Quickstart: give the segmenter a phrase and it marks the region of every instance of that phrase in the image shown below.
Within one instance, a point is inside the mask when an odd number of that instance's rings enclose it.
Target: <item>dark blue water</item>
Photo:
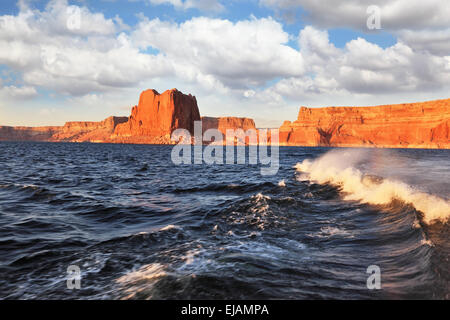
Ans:
[[[419,194],[430,195],[442,209],[439,213],[441,218],[430,221],[417,207],[420,203],[409,203],[399,196],[386,204],[348,199],[343,185],[313,181],[293,167],[305,160],[315,161],[330,150],[322,148],[280,148],[280,170],[276,176],[261,176],[258,165],[173,165],[170,159],[171,146],[41,143],[0,143],[0,299],[307,299],[418,298],[449,299],[449,225],[445,217],[450,192],[449,177],[449,151],[429,150],[368,151],[376,155],[376,167],[367,156],[362,164],[367,172],[381,179],[397,179]],[[366,269],[375,264],[381,269],[381,290],[368,290]],[[67,268],[73,264],[81,268],[81,290],[67,289]]]

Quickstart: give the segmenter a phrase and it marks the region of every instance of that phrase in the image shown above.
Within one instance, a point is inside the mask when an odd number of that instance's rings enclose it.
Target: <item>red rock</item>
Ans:
[[[204,132],[210,129],[217,129],[225,135],[227,130],[232,129],[232,130],[241,129],[245,131],[249,129],[256,130],[255,123],[253,119],[246,118],[228,117],[221,117],[217,118],[211,117],[201,117],[203,133]]]
[[[18,127],[4,126],[0,126],[0,141],[49,141],[54,134],[59,131],[61,127],[55,127],[51,126],[45,127]]]
[[[99,122],[67,122],[64,126],[42,127],[0,127],[0,141],[39,141],[56,142],[60,141],[67,142],[110,142],[110,138],[113,133],[116,126],[120,123],[128,121],[128,117],[111,117]]]
[[[122,143],[139,143],[170,144],[171,133],[176,129],[180,128],[189,130],[194,135],[194,121],[200,121],[200,115],[197,104],[196,98],[191,95],[185,95],[177,90],[173,89],[160,94],[154,90],[148,90],[143,92],[140,97],[139,105],[134,107],[130,117],[111,117],[99,122],[68,122],[62,127],[0,127],[0,141],[38,141],[91,142]]]
[[[449,134],[450,120],[450,99],[420,103],[366,107],[301,108],[297,120],[293,122],[287,121],[280,127],[280,145],[359,147],[450,148]],[[174,129],[183,128],[194,134],[194,121],[200,121],[200,115],[195,97],[181,93],[176,88],[160,94],[154,90],[146,90],[140,95],[139,105],[134,107],[130,117],[112,117],[99,122],[69,122],[61,127],[0,127],[0,141],[48,141],[161,144],[171,144],[170,137]],[[253,119],[229,117],[218,118],[202,117],[203,132],[214,127],[225,134],[227,129],[256,129]],[[263,133],[257,129],[258,139]],[[268,132],[268,140],[273,140]]]
[[[248,129],[255,130],[255,134],[257,132],[256,129],[255,124],[253,119],[246,118],[228,117],[221,117],[217,118],[213,117],[202,117],[202,127],[203,135],[207,130],[214,129],[219,130],[222,134],[222,139],[224,144],[227,143],[226,138],[227,130],[237,130],[242,129],[246,134]],[[242,140],[242,143],[249,144],[249,137],[245,137],[245,140]],[[233,139],[228,143],[236,143],[238,139]],[[207,145],[211,141],[204,141]]]
[[[185,95],[176,89],[172,89],[160,94],[155,90],[149,90],[145,91],[141,94],[138,106],[133,107],[131,115],[126,123],[120,124],[115,129],[112,139],[117,142],[144,143],[171,143],[170,138],[173,131],[180,128],[188,130],[193,136],[194,132],[194,121],[200,121],[200,115],[195,96],[189,95]]]
[[[293,122],[286,121],[280,128],[280,145],[359,147],[428,148],[450,148],[449,134],[450,112],[450,99],[419,103],[391,105],[372,107],[353,107],[301,108],[297,120]]]
[[[114,132],[116,126],[120,124],[128,121],[128,117],[115,117],[113,116],[99,122],[68,122],[55,134],[51,138],[52,141],[82,142],[111,142],[111,136]]]

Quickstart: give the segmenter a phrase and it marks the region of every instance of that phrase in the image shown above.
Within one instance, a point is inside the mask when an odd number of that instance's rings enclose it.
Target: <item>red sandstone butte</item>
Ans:
[[[226,144],[227,142],[226,140],[227,130],[233,130],[235,131],[241,129],[244,131],[244,134],[248,133],[247,130],[254,130],[257,134],[255,123],[253,119],[246,118],[230,117],[217,117],[219,118],[211,117],[202,117],[202,128],[203,134],[210,129],[214,129],[219,130],[222,134],[223,143]],[[243,139],[241,143],[249,144],[249,137]],[[236,139],[233,139],[232,143],[236,143]],[[210,141],[204,141],[207,145]]]
[[[374,107],[341,107],[311,108],[301,107],[297,120],[293,122],[287,121],[280,127],[280,145],[297,146],[323,146],[346,147],[377,147],[400,148],[450,148],[449,134],[450,118],[450,99],[418,103],[378,106]]]
[[[111,137],[114,142],[139,143],[152,143],[171,144],[171,133],[177,129],[187,129],[193,136],[194,132],[194,121],[200,121],[200,115],[196,99],[193,95],[185,95],[176,89],[172,89],[160,94],[155,90],[149,90],[142,92],[140,98],[138,106],[133,107],[131,115],[127,122],[120,124],[115,128],[114,135]]]

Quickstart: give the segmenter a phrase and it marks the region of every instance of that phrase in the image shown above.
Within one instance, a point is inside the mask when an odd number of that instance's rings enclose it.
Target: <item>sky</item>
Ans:
[[[237,116],[254,118],[258,127],[279,127],[284,120],[295,120],[300,106],[318,107],[329,106],[364,106],[450,98],[450,3],[446,0],[227,0],[1,0],[0,5],[0,125],[62,125],[67,121],[99,121],[111,115],[128,116],[132,106],[137,104],[140,92],[151,88],[161,92],[173,88],[197,96],[201,116]]]

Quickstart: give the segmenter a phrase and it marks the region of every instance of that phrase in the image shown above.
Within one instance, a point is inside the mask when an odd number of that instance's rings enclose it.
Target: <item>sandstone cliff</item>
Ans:
[[[228,117],[221,117],[217,118],[213,117],[202,117],[202,128],[203,134],[207,131],[211,129],[218,129],[222,134],[223,145],[227,143],[226,138],[227,130],[235,130],[242,129],[246,134],[249,129],[256,131],[255,123],[253,119],[246,118]],[[242,139],[241,143],[249,144],[249,137]],[[234,139],[228,143],[238,143],[237,139]],[[204,141],[207,145],[210,141]]]
[[[195,96],[189,95],[185,95],[176,89],[172,89],[160,94],[155,90],[149,90],[142,92],[138,106],[133,107],[131,115],[127,122],[118,125],[115,129],[114,133],[110,138],[115,142],[138,143],[151,143],[170,144],[171,133],[178,128],[189,130],[193,136],[194,132],[194,121],[200,121],[200,115]]]
[[[113,116],[99,122],[68,122],[56,133],[51,138],[52,141],[84,142],[111,142],[111,136],[114,132],[115,128],[120,124],[128,121],[128,117],[115,117]]]
[[[287,121],[280,127],[280,144],[293,146],[297,145],[306,146],[375,147],[408,148],[450,148],[449,134],[450,118],[450,99],[419,103],[388,105],[373,107],[353,107],[301,108],[297,120],[293,122]]]
[[[111,135],[113,134],[115,127],[119,124],[127,121],[128,117],[111,117],[99,122],[67,122],[64,126],[42,127],[0,127],[0,141],[35,141],[58,142],[111,142]]]
[[[187,129],[194,135],[194,121],[200,121],[200,115],[197,104],[196,98],[191,95],[185,95],[176,89],[172,89],[160,94],[155,90],[144,91],[140,96],[139,105],[132,108],[131,117],[111,117],[99,122],[68,122],[62,127],[0,127],[0,141],[17,141],[82,142],[115,143],[170,144],[171,133],[178,128]]]
[[[383,147],[416,148],[450,148],[449,136],[450,118],[450,99],[419,103],[365,107],[353,107],[301,108],[297,120],[293,122],[287,121],[280,127],[280,145],[295,146]],[[130,143],[143,144],[170,144],[171,133],[177,128],[188,129],[194,136],[194,122],[202,120],[203,132],[214,127],[226,135],[226,129],[256,129],[253,119],[229,117],[217,118],[205,117],[201,118],[195,97],[172,89],[160,94],[154,90],[147,90],[141,94],[138,106],[133,107],[130,117],[111,117],[99,122],[69,122],[61,127],[12,127],[0,126],[0,141],[49,141],[80,142]],[[258,139],[265,135],[264,131],[257,130]],[[247,137],[245,143],[250,142]]]
[[[18,127],[4,126],[0,126],[0,141],[50,141],[53,135],[59,131],[61,127],[51,127],[53,126],[45,127]]]
[[[245,131],[249,129],[256,130],[255,123],[253,119],[246,118],[228,117],[221,117],[217,118],[211,117],[201,117],[203,132],[204,132],[210,129],[217,129],[225,135],[227,130],[231,129],[235,130],[236,129],[241,129]]]

